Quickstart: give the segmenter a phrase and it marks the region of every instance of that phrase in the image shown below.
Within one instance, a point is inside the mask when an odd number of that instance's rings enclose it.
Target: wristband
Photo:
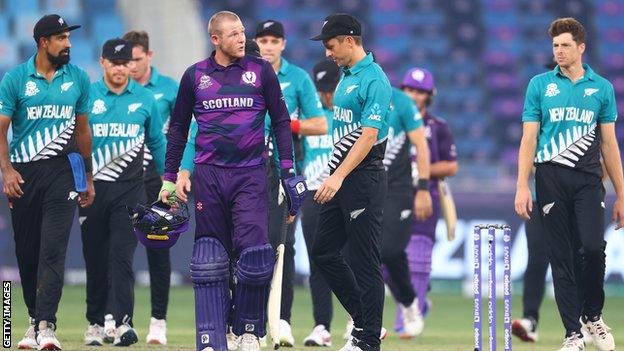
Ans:
[[[291,130],[293,134],[299,134],[300,128],[300,120],[296,119],[290,121]]]
[[[417,190],[424,190],[429,191],[429,179],[418,179],[417,186],[416,185]]]
[[[89,157],[83,158],[85,169],[85,173],[92,173],[93,169],[92,158],[90,155]]]

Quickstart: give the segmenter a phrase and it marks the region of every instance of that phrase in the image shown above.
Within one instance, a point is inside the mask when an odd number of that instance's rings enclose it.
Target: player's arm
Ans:
[[[520,145],[518,159],[518,171],[516,191],[514,205],[516,213],[524,219],[529,219],[532,211],[533,201],[529,183],[529,178],[532,171],[536,150],[542,114],[541,111],[541,91],[535,79],[531,79],[527,88],[522,116],[523,126],[523,133]]]
[[[189,137],[187,142],[185,148],[181,163],[180,170],[178,173],[178,178],[176,182],[176,193],[179,198],[185,202],[188,201],[188,197],[187,193],[191,191],[191,176],[194,170],[195,144],[195,139],[198,129],[197,121],[193,121],[191,124]]]
[[[433,214],[433,205],[429,189],[430,169],[430,152],[426,137],[423,119],[416,105],[409,98],[404,99],[405,103],[401,103],[402,99],[398,96],[395,102],[395,108],[399,109],[399,116],[402,124],[407,132],[407,135],[411,143],[416,148],[416,166],[419,176],[416,195],[414,199],[414,213],[417,220],[424,221]]]
[[[161,200],[165,201],[172,195],[175,190],[175,184],[181,160],[187,140],[193,109],[195,96],[194,91],[194,67],[190,67],[186,71],[181,79],[175,105],[171,115],[168,133],[167,134],[167,144],[165,160],[164,179],[160,194]]]
[[[82,208],[89,206],[93,203],[95,196],[95,190],[93,182],[92,145],[92,137],[88,118],[88,114],[90,109],[90,96],[91,84],[86,72],[82,72],[80,81],[81,95],[76,104],[76,118],[75,135],[79,151],[84,160],[87,183],[87,191],[79,194],[78,202]]]
[[[286,177],[290,174],[293,167],[293,148],[290,116],[286,107],[279,83],[277,77],[271,67],[267,62],[263,67],[263,76],[265,79],[263,94],[270,118],[271,128],[275,137],[275,147],[278,153],[280,161],[279,167],[282,171],[280,176]]]
[[[319,135],[323,135],[327,134],[328,128],[328,124],[322,110],[322,105],[319,98],[313,83],[307,74],[306,75],[302,83],[301,90],[299,96],[299,101],[302,111],[302,118],[291,121],[291,128],[293,133],[306,136]]]
[[[431,164],[431,176],[437,178],[444,178],[453,176],[458,172],[459,166],[457,160],[457,155],[456,146],[451,131],[447,124],[442,124],[438,131],[438,140],[440,153],[439,157],[439,161]]]
[[[8,129],[11,123],[11,117],[15,113],[18,94],[15,87],[19,84],[13,80],[11,76],[7,73],[0,83],[0,117],[0,169],[3,179],[3,191],[8,198],[18,198],[22,196],[23,192],[20,185],[24,183],[20,173],[15,170],[10,162],[8,141],[7,137]]]

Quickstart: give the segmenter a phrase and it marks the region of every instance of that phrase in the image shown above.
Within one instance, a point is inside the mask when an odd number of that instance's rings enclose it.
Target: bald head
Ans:
[[[223,31],[222,24],[225,22],[241,22],[238,15],[230,11],[221,11],[214,14],[210,19],[208,23],[208,31],[210,35],[221,35]]]

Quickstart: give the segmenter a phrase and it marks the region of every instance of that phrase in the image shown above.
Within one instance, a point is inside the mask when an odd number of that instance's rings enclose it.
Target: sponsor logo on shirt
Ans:
[[[25,85],[25,96],[30,97],[35,95],[40,92],[35,82],[31,81],[27,81]]]
[[[204,109],[209,110],[227,108],[232,108],[245,107],[249,108],[253,107],[254,103],[254,99],[245,97],[230,97],[226,98],[222,98],[206,100],[202,101],[202,106],[203,104]]]
[[[586,97],[590,96],[599,91],[599,89],[592,88],[588,88],[584,90],[584,96],[582,97]]]
[[[547,85],[545,95],[547,97],[553,97],[559,94],[560,92],[556,83],[551,83]]]
[[[73,82],[68,82],[61,84],[60,89],[61,89],[61,93],[68,91],[73,84]]]
[[[594,111],[590,110],[582,109],[574,107],[558,107],[549,109],[550,122],[570,121],[574,121],[582,123],[591,124],[594,118]]]
[[[254,85],[256,81],[257,77],[256,78],[256,73],[252,71],[247,71],[243,73],[242,77],[242,81],[247,84]]]
[[[105,103],[102,99],[98,99],[94,101],[91,113],[94,114],[101,114],[107,111],[105,104]]]
[[[42,119],[71,119],[74,115],[74,106],[68,105],[40,105],[36,106],[26,107],[27,119],[31,120]]]
[[[352,85],[348,86],[345,90],[346,94],[350,94],[353,90],[359,86],[360,85]]]
[[[164,96],[164,94],[162,93],[157,93],[159,94],[154,94],[155,101],[156,100],[158,100]]]
[[[200,82],[198,86],[199,89],[205,89],[211,86],[212,85],[211,78],[211,77],[205,74],[200,77]]]
[[[128,106],[128,110],[127,114],[136,112],[137,109],[142,106],[142,103],[133,103],[129,105]]]
[[[371,113],[368,118],[370,120],[377,121],[381,121],[381,115],[380,107],[378,103],[375,103],[371,108]]]

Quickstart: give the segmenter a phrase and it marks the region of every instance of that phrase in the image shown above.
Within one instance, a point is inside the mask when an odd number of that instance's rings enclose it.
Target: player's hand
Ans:
[[[613,214],[612,218],[615,223],[615,228],[616,230],[620,229],[624,227],[624,199],[619,199],[617,200],[616,200],[613,206]]]
[[[188,194],[191,190],[191,185],[190,172],[186,170],[181,170],[178,174],[177,181],[175,187],[175,192],[176,196],[184,202],[188,202]]]
[[[9,198],[20,198],[23,194],[20,184],[24,184],[24,181],[20,173],[16,171],[13,167],[9,166],[8,168],[2,171],[3,181],[3,191],[5,195]]]
[[[287,224],[292,224],[294,221],[296,217],[297,216],[289,215],[288,214],[287,222],[286,220]]]
[[[94,202],[95,194],[95,190],[93,181],[92,176],[91,174],[87,174],[87,189],[86,191],[79,194],[78,202],[79,202],[80,207],[85,208],[89,206]]]
[[[414,210],[415,216],[418,221],[423,221],[430,217],[433,213],[432,200],[429,191],[418,190],[415,197],[414,202]]]
[[[517,215],[526,220],[530,219],[530,215],[532,211],[533,202],[530,189],[525,186],[523,187],[518,187],[516,191],[515,200],[514,204]]]
[[[321,204],[327,203],[333,199],[335,195],[339,190],[345,178],[334,173],[326,179],[317,191],[314,198],[315,201]]]
[[[159,193],[159,199],[164,203],[170,204],[175,196],[175,192],[176,186],[173,182],[164,180],[163,184]]]

